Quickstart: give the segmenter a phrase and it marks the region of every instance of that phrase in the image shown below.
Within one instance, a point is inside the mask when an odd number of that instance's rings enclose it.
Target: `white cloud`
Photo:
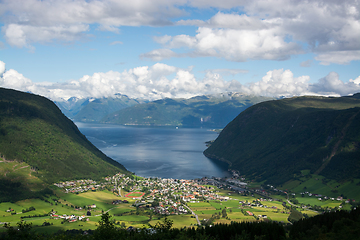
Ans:
[[[241,92],[258,95],[279,97],[281,96],[288,97],[306,95],[340,96],[345,96],[360,92],[360,76],[354,80],[350,79],[349,82],[344,82],[339,79],[339,75],[335,72],[331,72],[325,77],[320,79],[315,83],[309,83],[311,77],[307,76],[294,77],[292,72],[289,70],[278,69],[267,72],[266,76],[263,77],[261,81],[241,86]]]
[[[157,50],[153,50],[150,52],[143,54],[140,55],[140,58],[148,58],[154,61],[161,61],[161,60],[170,58],[180,56],[171,50],[169,49],[155,49]]]
[[[120,41],[115,41],[109,44],[112,45],[119,45],[120,43],[120,45],[124,43]]]
[[[314,58],[319,61],[320,61],[320,64],[325,65],[330,65],[331,63],[342,64],[348,64],[352,61],[360,60],[360,50],[356,50],[358,51],[334,51],[321,53],[317,56]]]
[[[259,16],[270,22],[276,23],[282,32],[291,37],[291,41],[299,41],[308,45],[310,51],[319,54],[317,60],[323,61],[324,64],[336,63],[337,64],[346,64],[351,61],[360,59],[354,55],[359,56],[360,43],[359,39],[360,31],[360,26],[359,1],[352,0],[336,1],[319,0],[311,1],[288,1],[284,0],[276,1],[258,0],[260,1],[253,1],[248,5],[245,6],[245,11],[250,14]],[[351,57],[345,57],[346,54]]]
[[[16,24],[10,24],[5,30],[3,27],[3,29],[5,33],[5,37],[7,38],[7,42],[11,45],[19,47],[23,47],[27,46],[26,37],[24,32],[22,29],[22,27]]]
[[[161,44],[165,44],[170,41],[172,37],[167,35],[166,35],[159,37],[155,36],[154,39],[154,41]]]
[[[100,0],[57,0],[51,1],[29,0],[4,0],[0,2],[0,18],[4,24],[2,30],[8,43],[17,47],[26,47],[31,48],[31,44],[35,42],[49,42],[55,40],[68,42],[77,40],[80,37],[85,37],[91,23],[99,26],[97,30],[109,31],[119,33],[119,26],[157,26],[172,25],[172,22],[168,19],[182,15],[184,11],[176,7],[177,1],[167,1],[163,0],[153,1],[140,0],[136,1]],[[179,2],[183,4],[184,0]]]
[[[158,49],[141,55],[156,61],[169,57],[202,56],[214,56],[226,59],[230,61],[244,61],[250,59],[262,59],[283,60],[288,58],[292,55],[302,53],[300,46],[306,45],[304,49],[319,55],[315,58],[323,64],[346,64],[351,61],[358,60],[360,45],[359,37],[360,33],[360,24],[359,1],[355,0],[332,1],[326,0],[299,1],[279,0],[255,0],[251,1],[225,0],[221,1],[209,0],[156,0],[152,1],[144,0],[129,1],[119,0],[55,0],[51,1],[29,0],[1,0],[0,5],[0,19],[3,24],[2,31],[7,42],[13,46],[34,49],[32,45],[37,42],[44,43],[53,41],[70,42],[86,37],[92,23],[97,26],[97,30],[108,31],[119,33],[119,26],[141,26],[194,25],[199,27],[198,32],[192,35],[181,35],[157,37],[153,40],[165,45],[164,50]],[[196,19],[178,20],[175,24],[172,20],[191,15],[191,11],[205,11],[210,8],[220,10],[214,16],[207,20]],[[171,49],[181,47],[189,48],[187,54],[174,54]]]
[[[242,87],[242,91],[251,94],[267,96],[283,96],[288,97],[302,95],[308,95],[312,93],[308,90],[310,77],[306,76],[294,77],[292,72],[289,70],[277,69],[279,70],[274,70],[267,72],[266,76],[263,77],[261,81],[253,83],[247,85]]]
[[[159,49],[142,55],[142,57],[147,57],[156,60],[177,56],[177,57],[186,56],[196,57],[199,56],[208,56],[224,58],[230,61],[246,61],[251,59],[285,60],[294,54],[298,54],[303,52],[299,46],[295,43],[285,41],[284,38],[277,34],[276,29],[250,30],[228,29],[215,29],[204,27],[200,27],[197,32],[197,35],[193,37],[186,35],[178,35],[171,38],[171,40],[167,35],[165,40],[159,38],[159,42],[164,42],[166,49]],[[191,49],[190,53],[177,54],[171,51],[174,48],[184,48]]]
[[[22,91],[35,93],[49,98],[53,100],[67,99],[71,97],[76,97],[81,98],[92,97],[99,98],[112,96],[117,93],[125,94],[133,98],[141,98],[153,100],[167,97],[172,98],[187,98],[200,95],[221,93],[228,92],[241,92],[241,93],[276,97],[283,96],[287,97],[305,95],[325,95],[340,96],[352,94],[360,91],[360,76],[354,80],[351,79],[347,82],[341,81],[337,73],[332,72],[315,83],[309,83],[311,77],[307,76],[294,77],[293,73],[289,70],[277,69],[268,72],[260,81],[244,85],[235,80],[229,81],[225,81],[222,77],[225,71],[236,74],[243,71],[234,69],[219,69],[216,71],[207,71],[203,79],[196,78],[190,69],[182,69],[160,63],[155,64],[151,66],[144,66],[126,70],[122,72],[110,71],[105,73],[99,72],[92,75],[86,75],[79,79],[61,83],[34,83],[15,70],[11,69],[6,71],[4,63],[0,61],[0,87],[10,88]]]
[[[193,1],[189,1],[189,5],[190,5],[197,8],[208,8],[210,7],[224,9],[229,9],[234,8],[247,4],[248,1],[244,0],[224,0],[220,1],[216,0],[191,0]]]
[[[211,7],[241,9],[242,15],[236,12],[230,13],[219,12],[207,21],[192,19],[178,21],[177,25],[192,25],[199,26],[197,36],[183,35],[173,36],[171,40],[163,44],[170,49],[182,46],[189,48],[193,57],[200,56],[216,56],[232,61],[243,61],[249,59],[264,59],[283,60],[292,55],[302,53],[299,49],[301,45],[305,46],[303,52],[310,51],[317,54],[317,58],[324,66],[332,63],[339,64],[347,64],[351,61],[359,60],[360,40],[359,42],[360,28],[359,2],[354,0],[342,1],[326,1],[320,0],[308,1],[268,0],[246,1],[221,1],[217,3],[210,1],[199,1],[190,2],[195,7]],[[214,45],[208,45],[205,50],[193,39],[200,40],[200,38]],[[244,38],[254,43],[255,49],[250,45],[244,44]],[[274,48],[274,51],[268,51],[262,43]],[[230,47],[225,47],[219,41],[220,35],[222,43]],[[203,29],[212,29],[207,32]],[[285,54],[288,49],[292,50]]]
[[[39,43],[49,42],[55,40],[66,42],[72,42],[76,40],[80,39],[85,36],[84,32],[88,31],[89,27],[88,25],[80,24],[64,26],[65,25],[57,26],[33,26],[14,24],[10,24],[2,28],[4,29],[6,41],[11,45],[18,47],[23,47],[32,48],[31,44],[35,42],[41,42]]]
[[[206,71],[212,73],[217,73],[221,74],[225,76],[231,75],[234,76],[234,75],[247,73],[249,72],[248,70],[240,69],[210,69]]]
[[[0,77],[2,77],[2,76],[5,71],[5,63],[1,61],[0,62]]]
[[[177,22],[177,25],[193,25],[202,27],[215,28],[227,28],[232,29],[253,30],[257,30],[264,29],[268,28],[269,23],[265,20],[261,20],[257,17],[248,16],[244,14],[238,15],[240,14],[231,13],[227,14],[219,12],[207,21],[197,20],[181,20]]]
[[[29,91],[32,86],[34,85],[31,80],[23,76],[23,75],[12,69],[9,70],[3,73],[1,84],[2,87],[16,89],[16,90]]]
[[[358,85],[360,85],[360,76],[355,79],[356,80],[350,79],[349,82],[352,82]]]
[[[320,79],[319,82],[310,86],[311,91],[315,92],[321,95],[339,95],[343,96],[355,93],[360,91],[360,85],[357,78],[354,82],[354,80],[350,80],[349,82],[345,83],[339,79],[339,75],[335,72],[331,72],[325,77]]]
[[[304,61],[300,63],[300,66],[303,67],[310,67],[312,65],[313,61],[314,60],[309,60],[311,59]]]

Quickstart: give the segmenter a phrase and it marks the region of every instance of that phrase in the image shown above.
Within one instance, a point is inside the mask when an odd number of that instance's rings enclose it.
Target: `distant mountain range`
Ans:
[[[207,157],[224,161],[230,164],[230,168],[239,170],[241,174],[259,182],[264,181],[271,184],[284,184],[288,181],[297,179],[297,185],[301,184],[300,178],[306,175],[310,177],[312,174],[325,177],[328,181],[333,180],[338,182],[351,181],[356,183],[360,177],[360,93],[353,96],[333,98],[325,97],[299,97],[263,102],[255,105],[245,110],[226,126],[214,142],[204,153]],[[336,191],[336,185],[332,189]]]
[[[139,99],[132,99],[125,95],[116,94],[112,97],[105,98],[87,98],[81,99],[74,97],[71,98],[66,101],[55,101],[56,104],[62,111],[66,116],[75,121],[84,122],[100,122],[105,116],[121,109],[129,107],[137,104],[147,102]]]
[[[103,118],[102,122],[107,123],[129,125],[169,126],[198,127],[205,127],[222,128],[234,118],[242,111],[256,103],[271,99],[271,98],[240,94],[238,93],[229,93],[225,94],[211,95],[203,96],[199,96],[188,99],[172,99],[168,98],[147,103],[135,105],[134,106],[122,109]]]
[[[273,98],[242,94],[238,93],[227,93],[223,94],[199,96],[188,99],[172,99],[168,98],[149,102],[143,100],[127,98],[127,96],[118,94],[117,96],[109,98],[91,99],[81,99],[71,98],[65,102],[58,102],[56,103],[67,116],[75,121],[88,122],[96,122],[116,124],[129,125],[164,126],[204,127],[222,128],[234,118],[242,111],[256,103],[273,99]]]
[[[97,179],[120,172],[127,173],[129,172],[119,163],[109,158],[88,141],[84,135],[80,133],[76,125],[63,114],[55,104],[46,98],[31,94],[8,89],[0,88],[0,202],[5,198],[16,199],[27,198],[45,189],[48,185],[57,181],[65,180],[90,178]]]

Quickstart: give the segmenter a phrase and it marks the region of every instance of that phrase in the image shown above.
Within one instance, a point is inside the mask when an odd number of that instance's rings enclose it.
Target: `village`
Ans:
[[[55,183],[53,184],[61,189],[66,193],[70,193],[77,194],[89,191],[96,191],[106,189],[112,191],[117,197],[127,197],[135,200],[134,207],[139,208],[147,208],[151,210],[156,214],[167,215],[172,215],[191,214],[192,212],[185,203],[194,203],[202,201],[209,201],[213,200],[220,201],[229,201],[231,197],[218,194],[220,192],[215,188],[229,188],[229,185],[233,191],[246,192],[246,183],[231,178],[224,181],[219,178],[205,178],[192,180],[178,179],[146,178],[121,174],[117,174],[111,177],[106,177],[104,181],[98,182],[90,179],[84,180],[77,180]],[[86,219],[85,216],[58,216],[55,212],[51,216],[56,219],[65,219],[71,222]],[[112,202],[113,205],[128,203],[128,201],[117,199]],[[132,195],[133,192],[144,193],[139,196]],[[97,207],[93,205],[86,206],[90,210]]]
[[[197,219],[197,215],[189,208],[189,204],[213,201],[226,202],[233,199],[230,193],[246,195],[253,197],[258,196],[252,201],[238,201],[238,206],[248,209],[255,207],[260,208],[278,210],[278,206],[273,206],[269,204],[262,204],[265,202],[279,201],[285,204],[282,200],[270,197],[275,192],[284,197],[290,205],[294,205],[291,201],[295,194],[281,190],[269,185],[264,190],[263,188],[249,189],[244,178],[240,178],[237,172],[232,172],[233,177],[225,178],[205,178],[191,180],[179,179],[145,178],[132,175],[117,174],[111,177],[107,177],[102,181],[97,182],[93,180],[78,180],[56,183],[54,185],[62,189],[65,193],[70,193],[77,194],[89,191],[98,191],[107,190],[111,192],[119,198],[112,201],[112,205],[129,204],[128,198],[132,200],[130,205],[136,209],[146,209],[151,211],[155,214],[166,215],[172,215],[193,214]],[[83,215],[79,216],[59,216],[53,213],[52,217],[57,219],[61,218],[71,222],[79,220],[87,220],[91,214],[91,210],[96,208],[96,204],[85,206],[88,209],[87,216]],[[267,215],[262,215],[254,216],[254,212],[248,211],[243,211],[244,215],[257,217],[257,219],[266,219]],[[303,194],[310,196],[318,197],[319,202],[323,199],[328,199],[327,197],[305,192]],[[220,194],[220,189],[229,191],[229,195]],[[344,200],[340,197],[331,200],[341,201]],[[289,214],[289,211],[282,210],[281,213]],[[300,206],[304,209],[308,206]]]

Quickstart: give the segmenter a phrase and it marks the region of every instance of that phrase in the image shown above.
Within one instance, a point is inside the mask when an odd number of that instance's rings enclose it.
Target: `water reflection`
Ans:
[[[202,153],[206,148],[205,142],[217,138],[217,133],[204,129],[168,128],[134,127],[111,125],[76,123],[81,132],[97,147],[107,155],[125,166],[128,170],[136,173],[137,175],[145,177],[159,177],[166,178],[187,179],[200,178],[205,176],[210,177],[214,176],[219,177],[228,176],[227,165],[223,163],[215,162],[205,157]]]

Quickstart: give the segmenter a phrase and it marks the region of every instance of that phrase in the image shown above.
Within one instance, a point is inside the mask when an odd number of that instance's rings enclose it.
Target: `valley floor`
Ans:
[[[0,203],[0,231],[5,231],[4,224],[6,223],[15,226],[21,219],[31,224],[36,231],[44,233],[52,233],[62,230],[78,229],[79,230],[96,229],[103,213],[109,213],[115,225],[122,228],[127,228],[131,226],[135,228],[140,228],[152,226],[166,217],[173,221],[173,227],[178,228],[221,223],[262,221],[274,221],[289,225],[289,220],[294,221],[294,209],[300,213],[300,217],[310,217],[316,215],[321,211],[341,208],[350,210],[351,204],[338,199],[321,199],[317,196],[304,196],[296,198],[292,195],[288,196],[284,191],[271,189],[267,191],[246,186],[241,182],[230,182],[217,179],[182,180],[152,178],[142,178],[134,176],[126,176],[119,174],[112,177],[106,179],[101,184],[91,180],[81,180],[58,183],[53,185],[54,195],[45,196],[41,199],[29,199],[13,203],[7,202]],[[235,184],[242,184],[242,188],[238,187],[240,191],[229,190],[235,187]]]

